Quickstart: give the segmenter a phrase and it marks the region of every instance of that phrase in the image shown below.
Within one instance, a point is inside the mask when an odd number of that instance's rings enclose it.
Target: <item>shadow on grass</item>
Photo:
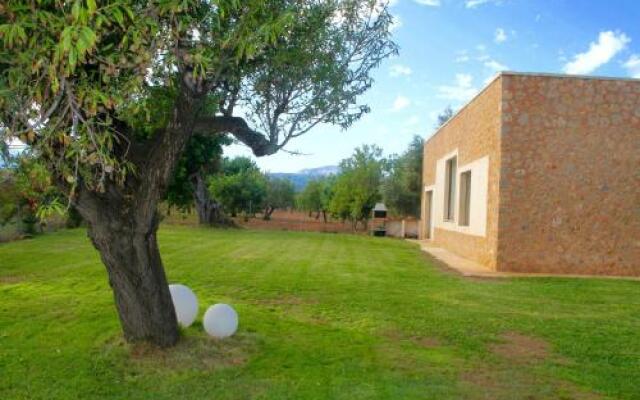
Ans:
[[[244,331],[229,338],[217,339],[209,336],[204,333],[200,324],[195,324],[191,327],[182,330],[180,340],[176,346],[168,348],[163,348],[147,343],[128,343],[120,336],[106,343],[106,352],[115,351],[120,352],[131,365],[145,370],[152,369],[158,372],[173,372],[183,370],[211,371],[231,367],[238,367],[246,364],[251,354],[255,352],[258,346],[256,335]],[[197,333],[196,329],[202,331]]]

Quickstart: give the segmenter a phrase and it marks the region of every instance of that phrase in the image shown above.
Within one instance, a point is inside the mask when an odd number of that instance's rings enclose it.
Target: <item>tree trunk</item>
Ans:
[[[230,225],[231,221],[227,218],[222,210],[221,205],[210,196],[206,183],[206,178],[202,172],[199,172],[192,177],[192,182],[194,189],[193,197],[198,218],[200,225]]]
[[[172,346],[178,341],[179,333],[175,312],[158,247],[156,235],[159,221],[155,203],[143,204],[113,188],[110,192],[100,195],[84,192],[77,200],[78,211],[82,214],[88,225],[88,234],[94,246],[99,252],[108,273],[109,283],[113,291],[115,302],[125,339],[130,342],[147,341],[162,347]]]
[[[263,220],[270,220],[272,214],[275,209],[275,207],[270,206],[266,206],[263,215]]]
[[[159,222],[158,204],[168,185],[179,158],[196,127],[196,121],[205,104],[206,97],[201,82],[194,81],[190,76],[185,75],[181,77],[179,92],[166,128],[155,133],[152,138],[142,141],[131,140],[121,141],[114,148],[116,155],[136,166],[136,173],[128,175],[124,183],[118,184],[110,177],[100,181],[100,185],[91,189],[80,179],[75,191],[71,191],[63,173],[56,176],[56,183],[72,192],[71,201],[87,223],[89,235],[107,270],[124,336],[127,341],[146,341],[165,348],[176,344],[179,337],[178,323],[159,252],[156,236]],[[250,129],[242,118],[224,118],[209,125],[209,132],[213,134],[232,133],[239,139],[250,145],[256,155],[272,154],[279,147],[260,134]],[[120,132],[124,137],[136,138],[122,122]],[[206,189],[204,180],[201,185]]]

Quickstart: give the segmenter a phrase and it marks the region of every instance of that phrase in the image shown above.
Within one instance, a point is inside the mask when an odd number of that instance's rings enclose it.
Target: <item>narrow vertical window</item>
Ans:
[[[454,220],[455,197],[456,191],[457,157],[454,157],[446,161],[445,201],[444,210],[444,219],[448,221]]]
[[[469,226],[470,220],[470,204],[471,182],[471,171],[467,171],[460,174],[460,188],[459,211],[459,225],[464,226]]]

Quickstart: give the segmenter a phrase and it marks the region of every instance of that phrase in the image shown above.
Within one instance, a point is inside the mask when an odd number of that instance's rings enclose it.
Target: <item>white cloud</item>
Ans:
[[[495,42],[498,43],[502,43],[506,41],[507,39],[507,35],[504,29],[502,28],[497,28],[495,32],[494,39]]]
[[[456,80],[454,85],[443,85],[438,87],[439,97],[446,99],[460,101],[467,101],[476,94],[477,90],[472,84],[473,79],[470,74],[456,74]]]
[[[630,56],[630,57],[624,64],[623,62],[623,67],[627,70],[630,76],[634,78],[640,78],[640,56],[636,54],[634,54]]]
[[[484,61],[484,66],[495,71],[502,71],[509,70],[507,66],[496,61],[496,60],[491,59],[485,62]]]
[[[417,3],[422,5],[435,7],[439,7],[441,4],[440,0],[413,0]]]
[[[411,103],[410,99],[404,96],[400,95],[396,97],[392,106],[391,111],[397,112],[408,107]]]
[[[476,50],[480,51],[478,52],[482,52],[486,51],[486,46],[483,44],[479,44],[477,45],[476,46]]]
[[[465,7],[468,8],[475,8],[482,5],[491,3],[496,4],[496,5],[501,3],[503,1],[501,0],[467,0],[465,3]]]
[[[390,67],[389,72],[390,76],[393,77],[404,76],[408,76],[412,74],[412,70],[410,67],[399,64],[395,64]]]
[[[631,39],[623,33],[610,31],[600,32],[597,42],[591,42],[588,51],[578,54],[573,57],[573,61],[567,63],[563,68],[564,72],[570,74],[589,74],[601,66],[607,63],[617,54],[624,49]]]

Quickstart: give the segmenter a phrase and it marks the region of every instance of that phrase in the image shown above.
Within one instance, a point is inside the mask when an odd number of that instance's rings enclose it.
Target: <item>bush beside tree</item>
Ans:
[[[254,161],[246,157],[238,157],[231,159],[225,158],[222,163],[222,171],[218,174],[212,176],[209,181],[209,191],[212,197],[221,204],[224,210],[234,217],[242,213],[246,218],[254,215],[256,211],[261,209],[264,201],[267,195],[267,180]]]

